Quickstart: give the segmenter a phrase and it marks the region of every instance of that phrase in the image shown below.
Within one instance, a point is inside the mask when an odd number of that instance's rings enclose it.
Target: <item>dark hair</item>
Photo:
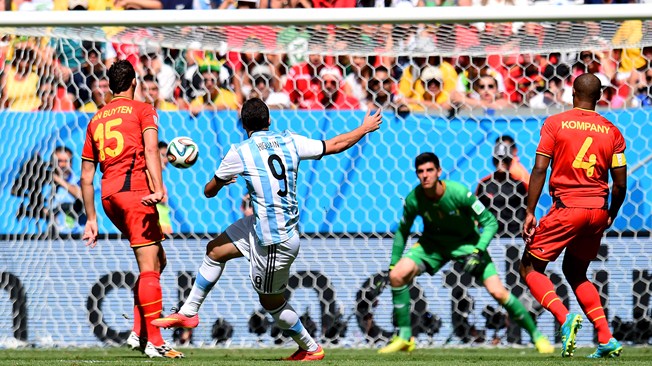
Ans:
[[[158,84],[158,81],[155,75],[149,74],[147,74],[143,76],[142,79],[143,82],[153,82]]]
[[[418,169],[418,167],[424,164],[431,162],[435,165],[435,168],[439,169],[440,167],[440,163],[439,159],[434,153],[430,152],[424,152],[426,153],[422,153],[415,158],[415,169]]]
[[[241,116],[243,127],[248,130],[255,131],[263,130],[269,126],[269,110],[267,105],[259,98],[252,98],[244,102],[241,112]]]
[[[53,154],[63,152],[67,153],[72,156],[74,155],[72,150],[66,146],[56,146],[53,152]]]
[[[135,77],[135,71],[133,67],[129,61],[125,60],[119,60],[112,65],[108,70],[109,86],[112,92],[116,94],[129,90]]]
[[[159,149],[163,148],[167,149],[168,147],[168,143],[164,141],[159,141],[158,143],[158,147]]]

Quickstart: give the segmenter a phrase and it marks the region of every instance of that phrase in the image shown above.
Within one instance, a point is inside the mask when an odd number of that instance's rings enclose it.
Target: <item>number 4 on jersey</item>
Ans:
[[[584,142],[581,148],[575,158],[573,164],[573,168],[586,170],[587,177],[593,176],[596,163],[596,155],[594,154],[589,155],[588,162],[584,161],[584,158],[590,146],[592,145],[593,139],[592,137],[587,137]]]

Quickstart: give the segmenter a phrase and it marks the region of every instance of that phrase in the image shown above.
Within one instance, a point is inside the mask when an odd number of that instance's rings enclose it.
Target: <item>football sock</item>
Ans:
[[[138,305],[138,294],[139,280],[138,278],[133,288],[134,296],[133,322],[133,326],[132,331],[140,337],[141,335],[141,326],[142,318],[141,320],[142,314]]]
[[[152,321],[160,317],[162,310],[162,292],[160,282],[160,273],[152,271],[147,271],[140,274],[138,289],[138,301],[139,311],[143,314],[148,341],[155,346],[159,346],[164,343],[159,328],[151,324]]]
[[[303,349],[311,352],[318,350],[318,345],[302,324],[298,315],[289,303],[285,302],[282,306],[276,309],[269,311],[276,323],[278,327],[291,336],[292,339]]]
[[[583,311],[594,326],[597,332],[598,342],[602,344],[608,343],[612,336],[601,302],[599,294],[595,287],[591,282],[587,280],[575,288],[573,289],[577,299]]]
[[[530,335],[533,342],[542,334],[538,330],[534,321],[527,310],[517,297],[510,293],[508,300],[502,305],[507,311],[511,319],[517,322],[518,325],[526,330]]]
[[[533,297],[546,309],[551,312],[559,324],[563,324],[566,320],[566,316],[570,313],[569,312],[556,293],[553,284],[547,276],[536,271],[532,271],[525,277],[525,281],[527,284]]]
[[[393,311],[399,330],[399,337],[405,340],[409,340],[412,336],[410,295],[408,286],[406,285],[399,287],[392,287]]]
[[[225,267],[225,263],[215,261],[209,257],[205,255],[203,262],[199,268],[196,278],[190,293],[187,299],[179,311],[183,315],[191,317],[197,314],[206,297],[220,277]]]

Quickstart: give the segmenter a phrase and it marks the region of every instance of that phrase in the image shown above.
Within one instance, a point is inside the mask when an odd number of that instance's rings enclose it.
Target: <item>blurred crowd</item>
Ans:
[[[572,83],[575,77],[587,72],[596,74],[603,83],[603,95],[600,105],[613,109],[652,106],[652,47],[638,47],[645,35],[652,33],[652,22],[632,20],[621,23],[529,23],[515,23],[452,25],[363,25],[353,29],[341,26],[248,27],[236,30],[237,36],[217,51],[206,51],[199,42],[183,49],[162,48],[144,40],[157,38],[149,29],[104,28],[105,35],[119,42],[89,42],[76,38],[3,36],[0,45],[0,108],[16,111],[78,111],[93,113],[112,98],[105,72],[115,59],[128,59],[137,70],[139,83],[136,97],[163,111],[187,110],[194,115],[206,110],[237,110],[244,100],[255,96],[264,99],[273,109],[342,110],[350,109],[373,110],[380,108],[401,113],[421,113],[450,116],[461,110],[492,111],[510,108],[541,108],[570,106],[572,101]],[[619,3],[624,1],[588,0],[305,0],[33,0],[4,1],[3,8],[17,11],[56,10],[209,9],[458,6]],[[559,46],[571,41],[592,46],[580,52],[532,52],[546,44]],[[186,30],[190,34],[217,32],[229,39],[229,27]],[[387,48],[404,50],[398,53],[382,52]],[[604,31],[610,24],[614,32]],[[442,53],[456,56],[441,57]]]

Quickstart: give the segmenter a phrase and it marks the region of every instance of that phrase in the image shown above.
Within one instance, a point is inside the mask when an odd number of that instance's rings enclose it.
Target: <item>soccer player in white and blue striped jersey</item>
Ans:
[[[289,132],[274,132],[269,130],[270,124],[269,109],[261,99],[253,98],[243,104],[241,112],[242,125],[250,138],[241,143],[232,145],[212,179],[206,184],[204,194],[208,197],[215,197],[221,188],[234,182],[238,175],[243,176],[254,207],[254,215],[242,218],[227,228],[220,236],[208,243],[207,252],[189,296],[178,312],[152,322],[155,326],[195,328],[199,323],[198,310],[208,293],[219,279],[228,260],[244,256],[250,261],[250,278],[254,288],[258,292],[261,305],[272,315],[277,325],[296,341],[300,348],[286,360],[310,361],[323,359],[324,351],[307,332],[295,311],[285,299],[284,294],[289,277],[290,266],[299,253],[299,236],[297,225],[299,218],[296,183],[300,160],[319,159],[323,156],[342,152],[354,145],[365,135],[378,129],[382,121],[380,110],[373,115],[367,113],[361,125],[353,130],[325,141],[312,139]]]

